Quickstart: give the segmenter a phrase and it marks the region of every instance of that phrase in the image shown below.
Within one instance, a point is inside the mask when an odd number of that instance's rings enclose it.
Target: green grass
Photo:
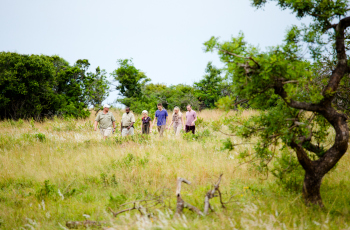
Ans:
[[[231,152],[221,150],[223,140],[228,137],[210,130],[209,122],[218,118],[217,111],[206,111],[201,114],[208,123],[205,127],[198,127],[199,135],[194,138],[185,137],[176,139],[168,132],[162,140],[154,134],[144,140],[137,136],[124,140],[115,136],[104,142],[97,132],[91,131],[91,121],[54,120],[40,123],[23,122],[19,125],[12,121],[1,122],[0,143],[0,229],[61,229],[67,220],[84,221],[87,214],[91,220],[108,222],[102,227],[114,229],[291,229],[348,229],[350,224],[350,192],[349,154],[345,155],[336,168],[324,180],[321,189],[325,210],[305,206],[300,191],[290,192],[278,185],[275,178],[271,175],[267,178],[259,174],[247,164],[235,169],[239,162],[236,158],[240,151],[253,148],[248,145],[238,146]],[[203,210],[205,192],[209,190],[220,173],[224,174],[220,188],[223,193],[224,201],[235,195],[231,202],[226,205],[226,209],[222,208],[217,197],[211,200],[216,212],[204,217],[200,217],[186,210],[181,218],[173,218],[176,207],[176,177],[183,177],[191,181],[191,185],[183,184],[181,194],[185,201]],[[122,214],[114,218],[108,208],[117,211],[123,209],[118,205],[148,196],[153,193],[164,194],[166,205],[155,212],[153,218],[141,218],[137,211]],[[121,118],[119,113],[116,118]]]

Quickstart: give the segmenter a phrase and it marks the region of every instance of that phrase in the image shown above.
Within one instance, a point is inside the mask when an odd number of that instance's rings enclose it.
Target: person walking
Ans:
[[[174,124],[173,126],[175,134],[175,136],[179,136],[184,123],[182,114],[179,107],[176,106],[173,111],[172,117],[172,121],[168,128],[169,130],[173,123]]]
[[[194,135],[195,133],[195,121],[197,120],[197,116],[195,111],[193,110],[192,109],[191,105],[187,105],[186,120],[186,124],[185,129],[186,133],[190,132],[191,131]]]
[[[130,108],[128,107],[126,107],[126,112],[122,115],[121,124],[121,133],[123,137],[130,135],[134,135],[134,129],[133,124],[135,123],[135,119],[134,114],[130,112]]]
[[[143,112],[142,110],[142,115],[143,115],[142,119],[142,123],[141,130],[142,134],[149,134],[152,127],[151,123],[151,119],[148,115],[148,111],[144,110]]]
[[[157,127],[160,137],[163,137],[163,134],[166,127],[167,120],[168,114],[166,110],[167,109],[164,109],[161,103],[158,103],[157,108],[158,106],[158,109],[155,114],[155,117],[153,123],[153,127],[157,119]]]
[[[110,105],[106,104],[103,107],[103,111],[98,114],[95,120],[94,130],[97,131],[98,122],[99,124],[100,132],[104,139],[108,139],[106,138],[111,135],[112,131],[112,126],[113,128],[113,132],[115,131],[116,127],[115,121],[116,121],[112,112],[109,112]]]

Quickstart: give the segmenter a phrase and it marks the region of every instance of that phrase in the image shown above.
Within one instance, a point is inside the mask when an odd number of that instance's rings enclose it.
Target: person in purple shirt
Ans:
[[[157,128],[160,135],[160,137],[162,137],[165,129],[166,127],[167,120],[168,114],[166,110],[163,107],[161,103],[158,103],[157,108],[158,106],[158,109],[155,114],[155,117],[153,123],[153,127],[157,119]]]
[[[195,121],[197,120],[197,116],[195,111],[193,109],[192,111],[191,105],[187,105],[186,120],[186,124],[185,129],[186,133],[190,132],[191,131],[194,135],[195,133]]]

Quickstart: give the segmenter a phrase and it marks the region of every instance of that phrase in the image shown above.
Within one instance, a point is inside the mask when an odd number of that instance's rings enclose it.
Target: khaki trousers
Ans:
[[[107,136],[111,135],[112,131],[112,128],[110,127],[106,129],[100,129],[100,132],[103,137],[107,137]]]
[[[123,128],[122,131],[122,137],[124,137],[130,135],[134,135],[134,128],[132,127],[130,127],[129,131],[127,128]]]
[[[166,127],[166,125],[160,125],[162,126],[157,126],[158,131],[160,135],[160,137],[163,137],[163,134]]]
[[[175,136],[179,136],[182,129],[182,125],[181,124],[177,126],[174,126],[174,128]]]

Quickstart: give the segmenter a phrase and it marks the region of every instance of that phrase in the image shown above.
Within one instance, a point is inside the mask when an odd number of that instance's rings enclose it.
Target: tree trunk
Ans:
[[[311,173],[306,172],[305,175],[303,187],[303,195],[306,205],[316,205],[322,207],[324,207],[320,193],[320,189],[323,176],[324,175],[309,174]]]

